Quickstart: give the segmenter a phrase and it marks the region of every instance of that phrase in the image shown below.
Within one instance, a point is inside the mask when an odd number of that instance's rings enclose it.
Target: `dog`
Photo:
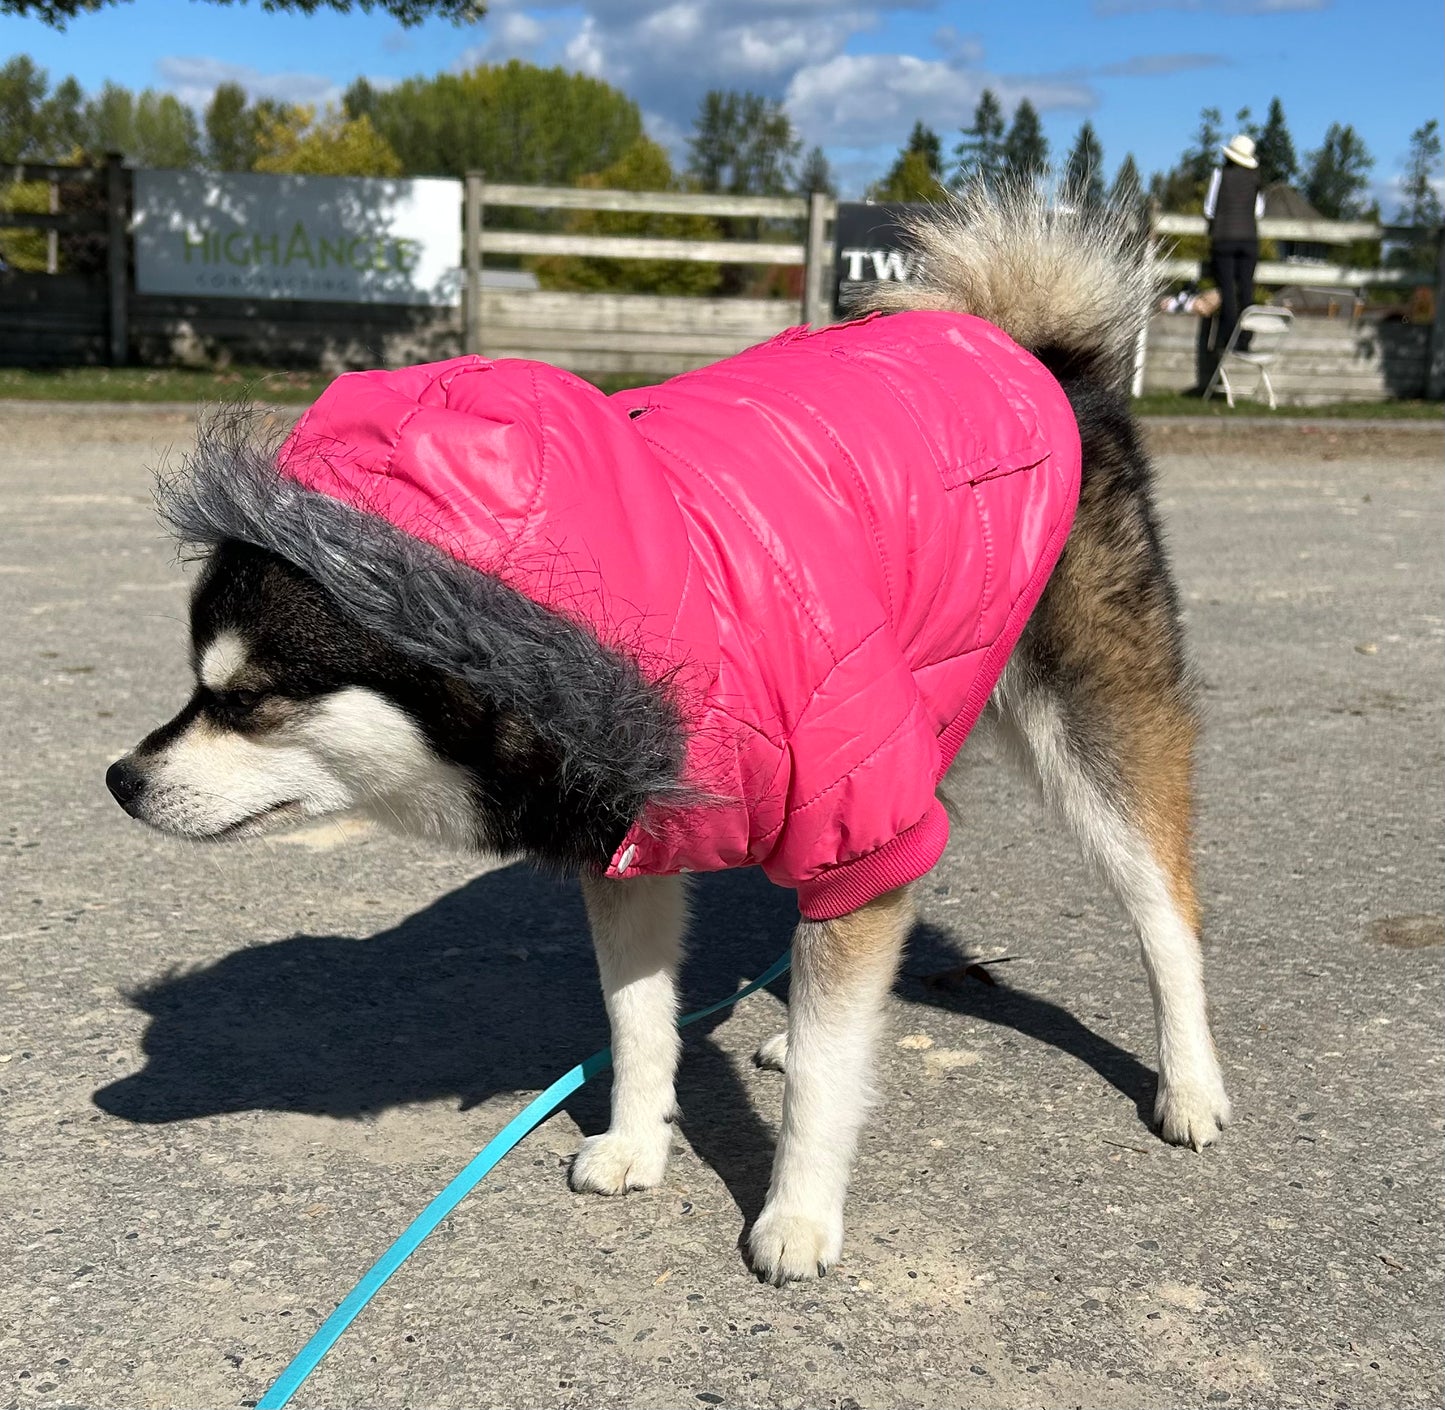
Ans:
[[[471,852],[520,855],[580,879],[613,1034],[612,1125],[584,1142],[570,1170],[573,1189],[614,1195],[659,1184],[668,1158],[678,1057],[675,980],[686,922],[685,871],[759,863],[800,896],[787,1032],[763,1045],[757,1060],[786,1074],[783,1116],[768,1199],[748,1238],[752,1267],[775,1284],[822,1275],[841,1255],[845,1191],[868,1099],[872,1049],[913,913],[909,885],[935,862],[948,830],[936,800],[953,753],[985,704],[1016,758],[1114,891],[1137,930],[1157,1023],[1159,1082],[1154,1118],[1164,1140],[1199,1149],[1215,1141],[1231,1114],[1206,1013],[1191,844],[1196,693],[1151,490],[1151,469],[1124,392],[1136,338],[1154,295],[1146,251],[1125,218],[1052,205],[1036,192],[972,193],[915,225],[923,272],[912,284],[877,286],[854,324],[791,333],[713,368],[610,400],[552,368],[475,360],[339,381],[279,451],[225,417],[206,428],[184,473],[161,487],[162,513],[205,560],[190,608],[196,690],[182,710],[108,770],[107,786],[131,816],[178,837],[223,841],[342,811]],[[678,550],[678,517],[709,525]],[[416,477],[444,459],[443,491]],[[892,494],[904,527],[873,510]],[[486,467],[460,491],[457,465]],[[580,533],[586,562],[565,556]]]

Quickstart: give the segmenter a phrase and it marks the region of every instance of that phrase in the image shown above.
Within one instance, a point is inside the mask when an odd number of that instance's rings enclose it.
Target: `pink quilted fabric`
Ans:
[[[669,681],[689,728],[687,781],[706,801],[683,809],[651,807],[610,859],[609,876],[761,865],[776,883],[796,888],[804,915],[831,919],[933,867],[949,831],[934,789],[977,718],[1063,546],[1077,499],[1081,458],[1073,412],[1050,373],[994,326],[967,316],[922,311],[785,334],[739,355],[659,385],[607,398],[580,379],[543,363],[473,358],[339,378],[305,416],[281,454],[284,474],[375,514],[584,625],[607,645],[633,654],[649,679]]]

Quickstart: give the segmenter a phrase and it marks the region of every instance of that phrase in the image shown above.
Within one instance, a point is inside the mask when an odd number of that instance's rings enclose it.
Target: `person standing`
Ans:
[[[1258,219],[1263,215],[1264,203],[1253,139],[1245,134],[1237,134],[1222,149],[1224,161],[1212,173],[1203,212],[1209,224],[1211,271],[1222,298],[1215,340],[1215,356],[1222,355],[1243,308],[1252,303],[1254,275],[1258,257]]]

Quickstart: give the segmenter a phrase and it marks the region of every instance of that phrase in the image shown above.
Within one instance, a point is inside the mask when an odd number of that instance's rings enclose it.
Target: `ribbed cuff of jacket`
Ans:
[[[922,820],[874,852],[832,868],[798,888],[799,909],[804,918],[816,921],[830,920],[846,914],[889,891],[913,881],[930,871],[943,853],[950,832],[947,812],[936,797],[929,811]]]

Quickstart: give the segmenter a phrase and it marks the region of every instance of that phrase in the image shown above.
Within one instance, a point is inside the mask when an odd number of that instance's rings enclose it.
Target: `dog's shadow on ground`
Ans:
[[[466,1108],[500,1092],[535,1090],[608,1040],[579,894],[520,865],[486,874],[371,939],[307,935],[239,949],[205,968],[162,976],[129,996],[149,1018],[142,1070],[96,1091],[95,1104],[122,1120],[160,1124],[239,1110],[279,1110],[357,1119],[398,1104],[450,1097]],[[1000,982],[996,987],[970,980],[941,989],[908,976],[959,964],[960,938],[925,924],[915,931],[898,992],[904,998],[1007,1026],[1072,1053],[1147,1111],[1155,1079],[1143,1065],[1058,1006]],[[731,1017],[726,1011],[690,1029],[678,1088],[684,1128],[695,1151],[723,1179],[748,1222],[761,1210],[771,1162],[772,1134],[757,1114],[745,1076],[712,1034]],[[773,887],[755,870],[699,878],[684,985],[686,1010],[726,994],[763,969],[786,944],[796,915],[791,894]],[[585,1132],[607,1125],[607,1083],[600,1082],[574,1095],[566,1108]]]

